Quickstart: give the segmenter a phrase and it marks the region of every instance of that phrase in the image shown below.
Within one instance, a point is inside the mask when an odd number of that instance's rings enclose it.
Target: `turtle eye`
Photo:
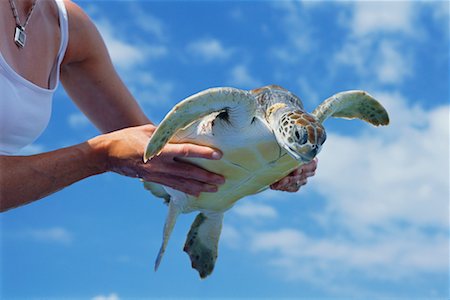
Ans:
[[[294,134],[296,138],[296,139],[300,145],[305,145],[303,144],[307,143],[308,139],[307,133],[303,130],[302,131],[300,134],[299,130],[295,130]]]

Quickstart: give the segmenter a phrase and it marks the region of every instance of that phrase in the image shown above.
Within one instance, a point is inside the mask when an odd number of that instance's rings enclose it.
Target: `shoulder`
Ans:
[[[96,50],[100,49],[104,47],[104,43],[98,30],[93,22],[80,6],[69,0],[63,0],[67,11],[69,28],[69,42],[63,64],[68,64],[76,62],[80,62],[90,58],[94,55],[95,56]]]
[[[64,0],[63,2],[64,2],[69,18],[70,26],[71,24],[74,29],[80,29],[86,26],[88,26],[93,23],[92,22],[88,16],[83,10],[82,8],[72,1],[68,0]]]

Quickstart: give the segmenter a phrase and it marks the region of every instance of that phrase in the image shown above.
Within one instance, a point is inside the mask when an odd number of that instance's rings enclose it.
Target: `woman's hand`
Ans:
[[[279,181],[271,185],[270,188],[274,190],[278,190],[292,192],[297,192],[301,187],[307,183],[307,178],[315,175],[315,171],[317,167],[318,159],[317,158],[295,170],[287,176]]]
[[[217,191],[217,185],[224,183],[224,178],[217,174],[212,173],[194,165],[176,160],[177,158],[186,157],[193,157],[209,159],[220,159],[222,155],[220,151],[208,147],[191,144],[167,144],[163,149],[160,155],[156,156],[145,164],[143,162],[143,154],[147,143],[156,128],[154,125],[142,125],[144,126],[133,127],[120,130],[99,136],[89,141],[96,148],[100,149],[101,157],[105,164],[104,168],[108,171],[112,171],[130,177],[137,177],[147,181],[159,183],[187,193],[191,195],[197,196],[202,192],[213,192]]]

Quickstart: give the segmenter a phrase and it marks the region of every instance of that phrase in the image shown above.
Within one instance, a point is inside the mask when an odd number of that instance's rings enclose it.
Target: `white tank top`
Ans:
[[[34,142],[44,130],[47,126],[51,113],[53,95],[59,83],[60,66],[66,50],[68,41],[68,21],[66,9],[62,0],[55,0],[58,6],[61,35],[61,43],[56,60],[50,75],[50,90],[40,87],[24,78],[12,69],[0,52],[0,154],[7,155],[15,154],[22,148]]]

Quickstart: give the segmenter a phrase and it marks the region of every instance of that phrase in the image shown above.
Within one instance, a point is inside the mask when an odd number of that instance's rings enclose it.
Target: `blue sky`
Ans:
[[[269,191],[244,199],[226,214],[216,269],[210,278],[201,282],[182,249],[185,237],[195,214],[180,216],[159,271],[153,272],[153,263],[159,248],[167,208],[142,188],[138,181],[113,174],[105,174],[79,182],[41,201],[1,215],[1,297],[5,299],[36,298],[124,299],[135,298],[235,298],[406,299],[449,299],[449,3],[444,1],[359,2],[217,1],[77,1],[96,23],[105,40],[118,71],[149,117],[156,122],[178,101],[198,91],[215,86],[232,86],[248,90],[268,83],[284,86],[299,96],[310,111],[328,96],[345,89],[365,89],[381,101],[390,113],[391,126],[376,129],[357,121],[327,120],[328,139],[319,159],[317,175],[297,194]],[[47,151],[81,142],[97,134],[96,130],[71,102],[61,87],[55,95],[52,119],[45,133],[32,145],[23,150],[25,154]]]

